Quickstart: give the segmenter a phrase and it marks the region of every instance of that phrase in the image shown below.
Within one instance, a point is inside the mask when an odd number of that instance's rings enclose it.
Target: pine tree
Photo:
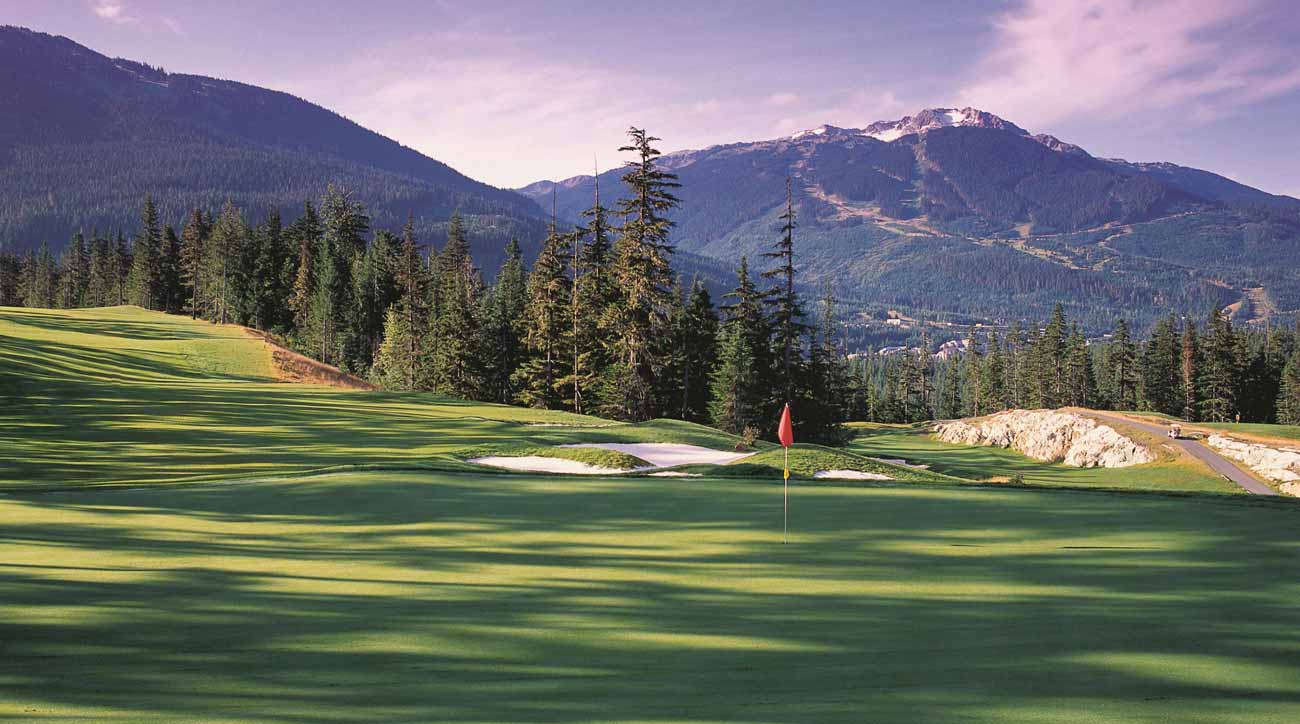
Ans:
[[[939,397],[939,402],[936,408],[936,416],[940,419],[954,419],[962,416],[962,393],[961,362],[949,362],[943,369],[938,386],[941,390]],[[964,359],[965,355],[960,359]]]
[[[847,439],[847,432],[843,425],[846,419],[845,401],[849,393],[849,382],[843,356],[836,345],[839,336],[832,289],[828,287],[820,302],[819,325],[809,344],[809,355],[806,365],[805,392],[799,396],[800,411],[798,416],[803,423],[796,423],[795,430],[799,438],[812,442],[831,445],[843,444]],[[929,410],[928,373],[929,352],[927,348],[921,352],[924,366],[920,367],[921,403],[923,408]]]
[[[368,368],[378,351],[384,330],[386,310],[397,302],[396,270],[400,251],[400,242],[396,236],[385,230],[376,232],[373,242],[364,251],[354,256],[352,273],[353,289],[350,313],[352,330],[346,354],[348,368],[359,372]]]
[[[1067,339],[1066,361],[1067,381],[1067,394],[1066,403],[1071,406],[1080,407],[1090,407],[1096,403],[1096,388],[1091,356],[1085,337],[1076,323]]]
[[[59,306],[66,308],[77,308],[87,306],[89,291],[89,258],[83,233],[79,231],[74,235],[70,244],[65,250],[63,256],[62,271],[60,279]]]
[[[156,207],[151,196],[146,195],[141,219],[141,228],[133,246],[133,260],[130,273],[129,288],[129,303],[148,309],[157,309],[163,260],[162,238]]]
[[[160,272],[159,286],[160,308],[171,313],[180,313],[184,299],[182,279],[181,242],[172,224],[165,224],[162,233],[162,260]]]
[[[709,419],[708,403],[710,394],[709,377],[717,355],[717,340],[719,319],[707,289],[697,280],[693,284],[684,312],[683,323],[678,333],[681,344],[683,365],[679,368],[680,408],[674,411],[677,417],[684,420],[703,423]]]
[[[1002,345],[996,333],[990,333],[983,362],[983,366],[979,375],[977,414],[988,414],[1001,410],[1005,395],[1002,387],[1004,380],[1004,362]]]
[[[318,359],[327,363],[339,363],[346,367],[349,360],[343,356],[359,332],[350,313],[355,302],[352,272],[354,259],[365,250],[364,235],[369,226],[369,220],[360,204],[350,199],[348,193],[331,185],[322,200],[320,207],[321,234],[313,256],[315,285],[309,306],[308,325]]]
[[[1037,339],[1034,352],[1035,383],[1037,387],[1036,406],[1052,408],[1060,407],[1065,397],[1065,375],[1064,368],[1067,332],[1067,322],[1062,305],[1057,304],[1049,321]]]
[[[662,362],[654,357],[656,338],[663,326],[671,281],[669,258],[674,248],[668,236],[673,223],[666,215],[680,203],[671,191],[679,186],[675,175],[659,168],[656,159],[661,153],[651,145],[660,139],[650,136],[642,129],[632,128],[627,132],[633,143],[618,150],[637,153],[623,178],[629,192],[627,197],[619,202],[617,214],[622,219],[621,232],[615,247],[614,269],[619,293],[617,300],[605,313],[604,327],[614,334],[612,360],[600,389],[601,407],[608,416],[628,420],[644,420],[654,416],[656,377]]]
[[[1195,321],[1188,318],[1185,322],[1180,347],[1180,376],[1182,396],[1182,406],[1181,415],[1185,420],[1197,421],[1200,404],[1199,378],[1200,372],[1200,353]]]
[[[1178,415],[1183,405],[1179,373],[1180,349],[1177,318],[1171,315],[1158,323],[1144,348],[1141,365],[1141,396],[1143,409],[1170,415]]]
[[[524,338],[528,357],[512,377],[518,402],[531,407],[556,409],[568,401],[561,388],[568,366],[569,339],[572,329],[570,314],[571,306],[571,280],[567,272],[573,239],[568,233],[559,233],[554,219],[531,272],[528,276],[526,310],[527,330]]]
[[[1117,323],[1107,350],[1106,359],[1106,377],[1104,385],[1108,409],[1123,410],[1137,410],[1137,394],[1140,376],[1138,368],[1136,344],[1133,344],[1126,321],[1121,319]]]
[[[292,321],[287,314],[292,281],[289,269],[291,261],[291,251],[282,224],[281,215],[277,209],[272,209],[265,220],[256,230],[258,256],[256,262],[257,275],[255,279],[253,313],[254,326],[266,330],[286,330]]]
[[[428,279],[422,259],[422,246],[416,241],[413,215],[409,215],[403,232],[396,270],[396,284],[399,296],[397,306],[400,322],[391,322],[386,318],[384,343],[390,350],[383,364],[383,373],[388,377],[385,386],[391,389],[414,390],[425,377],[423,352],[425,348],[429,324],[428,313]],[[388,330],[395,324],[400,324],[403,334],[400,345],[390,339]]]
[[[473,264],[459,214],[453,214],[449,227],[448,241],[437,258],[436,299],[437,305],[431,338],[432,388],[437,392],[472,400],[482,388],[481,358],[474,342],[478,339],[480,300],[482,292],[482,282]]]
[[[510,378],[525,360],[524,339],[527,333],[528,279],[518,241],[512,238],[506,249],[506,258],[487,299],[487,309],[484,315],[485,351],[485,390],[488,398],[496,402],[509,403],[514,401],[516,390]]]
[[[371,380],[387,390],[412,390],[412,374],[416,361],[409,352],[415,341],[408,325],[408,317],[396,307],[389,307],[386,311],[382,342],[375,356],[371,369]]]
[[[765,300],[771,311],[774,353],[782,378],[770,387],[775,394],[771,406],[773,410],[787,402],[794,403],[796,382],[799,377],[802,358],[800,339],[810,330],[804,320],[804,312],[794,286],[794,245],[793,234],[796,222],[790,178],[786,180],[786,209],[779,218],[781,222],[780,235],[773,251],[763,253],[763,258],[775,260],[776,266],[762,274],[762,279],[775,280],[776,284],[766,293]]]
[[[767,367],[765,351],[769,346],[770,328],[762,307],[763,299],[749,276],[746,258],[742,256],[738,272],[737,288],[726,296],[735,301],[723,307],[726,318],[719,335],[717,362],[710,379],[711,397],[709,404],[710,419],[715,427],[734,434],[742,434],[746,429],[761,430],[766,422],[766,391],[760,388],[760,380]]]
[[[309,349],[315,349],[318,341],[310,333],[312,302],[316,293],[316,252],[320,244],[321,226],[315,207],[307,201],[302,215],[285,231],[291,248],[296,249],[296,259],[294,263],[293,282],[287,306],[292,313],[292,324],[300,344]]]
[[[109,304],[116,305],[122,305],[127,303],[128,279],[129,273],[133,266],[133,262],[131,249],[123,233],[118,229],[112,252],[110,267],[110,275],[113,287],[112,294],[113,300]]]
[[[0,306],[19,306],[21,302],[19,291],[21,271],[21,264],[19,259],[12,253],[0,251]]]
[[[586,412],[602,373],[609,365],[617,330],[610,325],[616,316],[612,311],[620,296],[612,264],[612,249],[607,209],[601,204],[598,173],[594,181],[593,206],[583,213],[584,225],[575,230],[575,255],[572,317],[573,321],[572,350],[573,365],[568,383],[573,393],[572,409],[576,412]]]
[[[85,306],[94,307],[105,306],[108,295],[108,262],[109,255],[107,239],[101,238],[96,229],[92,230],[88,244],[88,254]]]
[[[239,316],[239,298],[237,294],[240,282],[238,278],[242,265],[242,256],[250,234],[242,213],[229,198],[225,203],[205,245],[204,286],[211,291],[212,305],[209,309],[212,321],[224,324]]]
[[[1289,425],[1300,425],[1300,344],[1296,349],[1283,369],[1279,393],[1276,403],[1278,423]]]
[[[1221,308],[1215,308],[1211,313],[1207,324],[1201,357],[1201,368],[1198,380],[1198,389],[1200,397],[1199,419],[1210,422],[1227,422],[1233,420],[1237,411],[1237,381],[1239,376],[1238,347],[1235,333],[1227,316]]]
[[[206,242],[211,230],[201,209],[194,208],[182,232],[180,258],[181,278],[185,296],[187,296],[192,318],[207,316],[209,292],[204,286],[205,278]]]

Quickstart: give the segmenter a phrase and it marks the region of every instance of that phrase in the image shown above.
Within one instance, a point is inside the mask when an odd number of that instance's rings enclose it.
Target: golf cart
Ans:
[[[1179,439],[1182,435],[1182,430],[1181,425],[1177,424],[1172,424],[1169,429],[1167,434],[1169,438],[1175,440]]]

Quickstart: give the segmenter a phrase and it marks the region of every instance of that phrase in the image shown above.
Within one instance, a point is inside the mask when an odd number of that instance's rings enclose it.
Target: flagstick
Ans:
[[[784,447],[784,494],[783,517],[783,544],[787,543],[788,529],[788,481],[789,477],[788,462],[788,447]]]

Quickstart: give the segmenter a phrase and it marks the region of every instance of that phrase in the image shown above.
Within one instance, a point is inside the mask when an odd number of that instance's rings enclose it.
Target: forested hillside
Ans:
[[[472,180],[448,166],[360,126],[332,112],[290,95],[227,80],[173,73],[129,60],[108,58],[65,38],[13,27],[0,27],[0,226],[0,246],[21,252],[47,242],[60,249],[77,230],[134,228],[143,196],[153,193],[162,219],[178,223],[192,208],[219,208],[227,199],[260,215],[274,209],[288,216],[322,195],[331,182],[366,204],[375,227],[400,229],[411,212],[420,235],[445,238],[451,213],[459,210],[465,231],[482,262],[494,267],[507,240],[516,236],[529,249],[544,234],[545,216],[535,203],[519,195]]]

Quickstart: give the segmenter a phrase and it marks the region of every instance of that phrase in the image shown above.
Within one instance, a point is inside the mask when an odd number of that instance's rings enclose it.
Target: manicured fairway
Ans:
[[[604,420],[561,412],[466,402],[426,393],[391,393],[338,389],[320,385],[277,382],[270,349],[235,326],[224,327],[130,307],[80,310],[0,309],[0,489],[189,481],[290,474],[337,466],[448,464],[438,456],[463,448],[499,443],[549,445],[589,440],[685,442],[729,449],[736,439],[701,426],[667,422],[639,426],[613,425]],[[600,431],[541,425],[603,425]]]
[[[87,491],[0,499],[0,720],[143,722],[580,722],[1122,722],[1287,723],[1300,721],[1300,513],[1293,504],[1233,498],[928,487],[795,488],[790,545],[780,545],[781,486],[749,482],[504,477],[424,473],[340,474],[287,482],[162,489]]]

